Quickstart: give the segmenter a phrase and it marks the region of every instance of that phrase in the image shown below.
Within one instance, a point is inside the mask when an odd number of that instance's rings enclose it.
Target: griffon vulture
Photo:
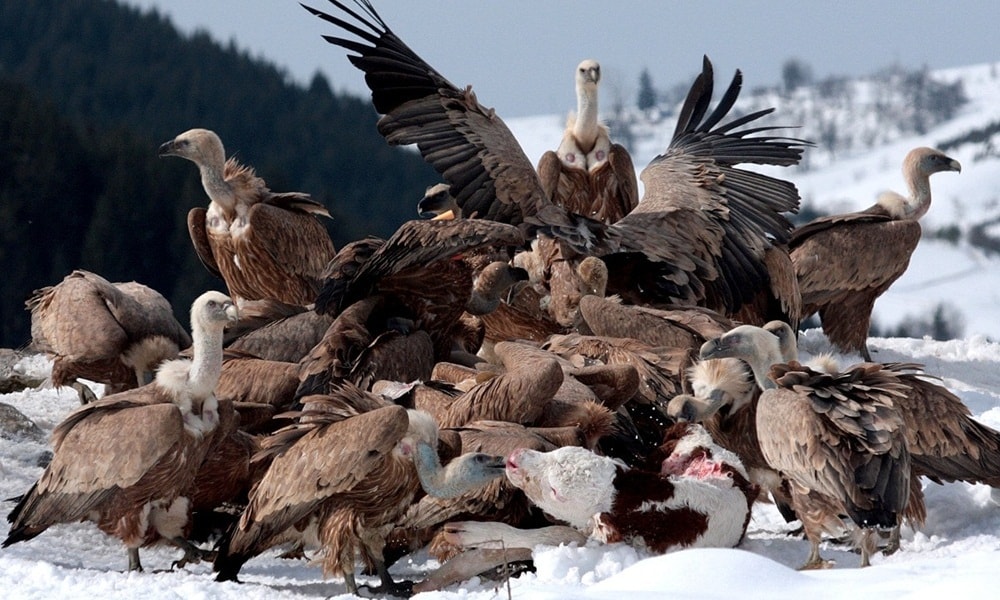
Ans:
[[[547,198],[553,203],[571,212],[610,224],[616,222],[634,209],[639,200],[635,169],[628,151],[619,144],[611,142],[608,127],[598,121],[598,87],[601,77],[601,69],[598,61],[586,59],[576,67],[575,80],[577,111],[569,116],[563,137],[557,150],[545,152],[540,159],[537,168],[541,185]]]
[[[921,236],[919,220],[929,209],[931,201],[929,177],[936,172],[962,170],[959,162],[934,149],[922,147],[911,150],[904,158],[902,172],[911,195],[906,197],[894,192],[885,192],[879,196],[876,204],[863,211],[819,218],[797,228],[792,233],[788,247],[798,280],[803,309],[803,318],[818,311],[824,332],[832,343],[845,352],[857,352],[866,360],[872,360],[866,343],[874,303],[905,271]]]
[[[404,517],[399,521],[397,530],[392,537],[399,543],[406,541],[400,552],[416,551],[415,543],[430,543],[430,553],[442,561],[452,556],[456,548],[447,542],[440,528],[447,522],[455,520],[494,520],[521,527],[539,526],[547,523],[519,489],[513,486],[504,478],[498,478],[451,499],[427,495],[411,506]],[[454,433],[458,435],[461,451],[506,456],[519,448],[528,448],[540,451],[548,451],[566,445],[583,445],[583,433],[575,427],[555,428],[534,428],[504,421],[476,421],[457,428],[442,429],[441,433]]]
[[[91,520],[103,531],[122,540],[128,550],[129,570],[141,570],[138,548],[158,539],[168,540],[185,549],[186,559],[198,558],[198,550],[184,540],[190,512],[189,497],[198,470],[213,440],[219,420],[219,408],[214,392],[221,371],[223,328],[237,319],[237,309],[229,297],[217,292],[207,292],[194,301],[190,312],[194,354],[192,359],[175,359],[161,365],[152,384],[106,397],[77,409],[56,427],[52,437],[54,456],[44,473],[8,516],[12,528],[2,546],[33,538],[54,524]]]
[[[286,529],[307,522],[315,523],[315,535],[323,550],[323,572],[343,576],[349,593],[359,593],[354,575],[357,553],[375,565],[382,580],[382,591],[398,594],[406,592],[406,584],[393,582],[381,557],[390,526],[406,513],[422,486],[429,494],[456,495],[499,476],[504,459],[471,452],[453,460],[444,468],[437,461],[437,426],[428,414],[388,404],[346,383],[337,393],[364,396],[367,407],[382,406],[350,417],[325,405],[330,401],[312,397],[296,423],[274,434],[264,442],[265,452],[273,456],[270,467],[254,490],[238,525],[222,546],[215,566],[220,580],[233,580],[244,562],[272,545]]]
[[[464,333],[460,318],[471,300],[476,270],[463,256],[486,249],[519,247],[525,242],[519,229],[502,223],[482,220],[461,219],[446,221],[411,220],[402,224],[388,240],[370,238],[353,242],[340,251],[327,267],[321,292],[316,299],[316,311],[322,314],[336,315],[358,300],[378,295],[382,300],[381,312],[398,326],[405,323],[411,328],[426,331],[434,342],[434,358],[446,361]]]
[[[135,282],[113,284],[97,274],[82,270],[75,270],[56,285],[36,290],[26,304],[31,313],[32,347],[53,356],[52,379],[54,386],[72,385],[79,393],[83,403],[97,399],[90,389],[77,380],[82,377],[106,385],[105,394],[113,394],[148,383],[157,366],[164,360],[177,358],[179,351],[191,345],[191,338],[174,316],[169,302],[155,290]]]
[[[300,383],[295,393],[296,398],[316,394],[328,393],[331,386],[348,381],[367,391],[375,381],[385,379],[407,382],[426,379],[430,376],[433,368],[433,344],[428,333],[422,330],[407,331],[404,327],[396,328],[387,326],[382,311],[383,300],[374,296],[355,302],[339,314],[327,330],[322,339],[298,364],[298,378]]]
[[[651,301],[705,306],[732,315],[762,292],[770,293],[772,282],[764,257],[769,248],[786,244],[791,225],[782,213],[797,210],[800,196],[792,183],[736,167],[743,162],[785,166],[797,163],[807,142],[770,135],[772,127],[743,127],[772,111],[758,111],[720,125],[739,93],[742,77],[738,72],[716,109],[708,113],[714,78],[707,57],[682,109],[671,145],[642,171],[645,195],[636,208],[612,225],[569,212],[548,200],[536,171],[508,128],[496,114],[479,103],[471,88],[459,89],[418,56],[393,33],[367,0],[356,0],[357,11],[336,0],[331,0],[353,23],[306,6],[311,13],[359,39],[324,36],[327,41],[350,51],[349,60],[365,73],[375,108],[382,116],[377,127],[391,145],[416,144],[425,159],[442,175],[464,217],[499,220],[516,225],[524,223],[539,234],[557,237],[565,247],[563,258],[574,261],[590,254],[604,259],[611,275],[607,290],[635,303]],[[782,290],[775,303],[794,297],[795,291]]]
[[[198,166],[203,186],[210,199],[208,208],[197,207],[188,212],[188,229],[197,254],[208,270],[224,280],[234,300],[274,299],[288,304],[305,306],[311,304],[319,291],[323,269],[336,252],[325,226],[316,217],[330,217],[328,210],[306,193],[272,193],[251,167],[241,164],[231,156],[227,161],[222,143],[217,133],[204,129],[192,129],[161,145],[159,149],[160,156],[178,156],[192,161]]]
[[[828,566],[818,553],[822,532],[839,532],[842,526],[839,516],[845,513],[861,530],[861,566],[867,566],[876,545],[875,528],[893,529],[904,515],[910,495],[911,467],[904,420],[896,406],[905,398],[907,388],[892,371],[874,363],[862,363],[842,372],[833,374],[816,372],[795,362],[784,363],[777,336],[762,328],[744,325],[704,344],[700,352],[703,359],[730,357],[743,359],[749,364],[762,391],[757,403],[756,427],[762,453],[769,464],[790,481],[791,506],[800,519],[811,547],[804,569]]]
[[[896,374],[900,381],[908,387],[906,398],[898,400],[895,404],[904,421],[907,444],[911,456],[913,480],[911,484],[913,492],[906,516],[913,525],[921,525],[925,517],[922,488],[918,477],[923,476],[937,483],[960,481],[985,484],[1000,489],[1000,433],[972,418],[969,408],[952,392],[921,371],[921,365],[910,363],[884,363],[884,368]],[[785,361],[797,359],[797,344],[790,327],[777,325],[767,328],[777,335]],[[886,551],[898,549],[899,535],[898,527],[893,533]]]

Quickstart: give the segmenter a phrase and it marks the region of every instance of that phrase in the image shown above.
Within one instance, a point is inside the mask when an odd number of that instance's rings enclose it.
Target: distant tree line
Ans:
[[[375,129],[377,117],[368,99],[334,94],[325,78],[317,74],[307,88],[294,84],[286,73],[233,47],[219,45],[202,32],[185,38],[165,18],[106,0],[0,0],[0,193],[0,346],[18,347],[29,340],[29,318],[23,303],[33,289],[57,283],[74,268],[90,269],[113,281],[140,280],[165,294],[184,324],[191,300],[207,288],[223,289],[222,282],[210,276],[194,255],[186,228],[186,213],[191,207],[208,205],[194,166],[186,161],[156,157],[159,144],[194,126],[217,130],[230,154],[255,167],[274,191],[305,191],[327,205],[334,216],[329,228],[337,246],[369,234],[387,236],[405,219],[414,218],[417,199],[438,177],[416,152],[389,147]],[[331,61],[345,58],[317,38],[317,52],[329,51]]]

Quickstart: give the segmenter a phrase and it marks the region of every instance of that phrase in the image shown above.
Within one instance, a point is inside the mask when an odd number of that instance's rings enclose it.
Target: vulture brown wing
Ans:
[[[791,258],[797,274],[804,307],[826,304],[848,300],[851,295],[872,291],[880,293],[905,272],[911,255],[920,239],[921,227],[917,221],[891,221],[858,214],[857,218],[841,219],[836,222],[842,225],[815,230],[807,237],[800,234],[797,245],[791,250]]]
[[[613,144],[606,162],[592,172],[595,192],[593,204],[588,216],[610,224],[618,221],[633,210],[639,203],[638,186],[634,167],[629,151],[619,144]]]
[[[32,314],[32,336],[36,349],[45,350],[83,360],[94,361],[105,359],[115,359],[128,342],[128,334],[115,317],[113,311],[121,303],[129,300],[108,281],[98,275],[80,270],[75,270],[64,278],[58,285],[36,290],[27,304]]]
[[[222,275],[212,251],[207,232],[206,219],[207,209],[203,207],[194,207],[188,213],[187,221],[189,234],[196,253],[201,262],[210,273],[221,279]]]
[[[55,452],[53,458],[21,511],[21,518],[31,523],[70,522],[84,518],[104,500],[120,490],[134,486],[142,480],[157,476],[155,469],[172,471],[176,465],[183,465],[185,461],[177,455],[184,432],[181,414],[174,405],[167,403],[146,403],[138,389],[116,395],[116,400],[100,401],[79,409],[58,426],[53,436]]]
[[[249,225],[241,236],[234,238],[240,259],[250,261],[265,268],[255,269],[257,281],[249,282],[267,298],[285,299],[295,297],[303,304],[313,303],[320,286],[320,276],[335,253],[334,245],[324,225],[312,214],[301,210],[270,203],[257,203],[249,210]],[[240,269],[245,277],[250,277],[249,269]]]
[[[180,350],[189,347],[192,342],[189,333],[174,316],[172,307],[167,299],[158,292],[147,286],[135,282],[115,283],[116,288],[120,290],[134,302],[127,303],[128,310],[115,311],[116,318],[130,333],[132,339],[142,339],[148,336],[163,336],[175,342]]]
[[[786,429],[784,435],[793,430],[806,462],[804,467],[800,464],[796,480],[809,482],[807,487],[847,501],[845,507],[855,522],[895,526],[895,514],[903,511],[909,496],[910,458],[905,439],[905,424],[894,404],[906,394],[906,387],[892,372],[875,363],[865,363],[838,374],[819,373],[794,363],[772,365],[771,377],[782,389],[782,394],[798,396],[786,399],[798,413],[796,420],[804,425],[806,429]],[[764,395],[758,403],[758,424],[775,411],[763,412]],[[770,463],[772,443],[765,447],[764,435],[760,433],[762,450]],[[774,464],[781,472],[786,470]]]
[[[788,166],[799,162],[806,141],[769,135],[773,127],[743,127],[772,111],[763,110],[717,125],[732,107],[743,82],[739,71],[712,113],[705,117],[712,93],[713,68],[706,58],[679,116],[677,129],[667,150],[649,163],[640,175],[645,187],[643,199],[636,208],[602,234],[595,232],[590,252],[604,258],[612,275],[607,290],[629,300],[699,304],[731,315],[770,283],[764,255],[767,248],[786,243],[792,226],[783,213],[798,210],[799,194],[793,183],[736,167],[742,163]]]
[[[377,128],[391,145],[417,144],[422,155],[441,175],[448,184],[462,215],[519,224],[525,216],[533,214],[545,199],[534,167],[506,125],[492,110],[481,105],[470,88],[463,90],[452,84],[397,37],[367,0],[355,0],[357,11],[336,0],[330,0],[333,5],[354,19],[355,24],[307,6],[306,10],[358,38],[353,40],[332,36],[323,36],[327,41],[356,54],[348,55],[350,61],[365,74],[375,108],[382,115]]]
[[[367,260],[358,260],[356,269],[328,269],[327,278],[316,302],[318,313],[334,312],[371,293],[375,290],[380,280],[416,268],[426,268],[438,261],[450,258],[485,247],[523,246],[524,240],[522,232],[516,227],[502,223],[480,220],[458,219],[449,221],[413,220],[403,223],[392,236],[370,254]],[[334,264],[341,264],[339,254]]]
[[[543,153],[539,160],[536,170],[538,174],[539,181],[544,193],[545,197],[552,201],[560,193],[560,185],[567,185],[560,159],[555,151],[550,150]]]
[[[408,421],[406,410],[398,406],[387,406],[327,425],[303,424],[298,426],[310,428],[308,432],[275,458],[254,491],[242,518],[240,528],[246,530],[252,525],[265,531],[276,532],[283,530],[308,514],[322,502],[338,494],[349,492],[384,460],[407,431]]]
[[[1000,433],[974,420],[968,407],[952,392],[922,373],[912,372],[920,365],[893,363],[886,363],[885,368],[895,371],[910,390],[906,398],[896,402],[906,426],[907,442],[910,450],[915,473],[928,477],[936,482],[961,480],[973,483],[981,482],[993,486],[1000,485]]]

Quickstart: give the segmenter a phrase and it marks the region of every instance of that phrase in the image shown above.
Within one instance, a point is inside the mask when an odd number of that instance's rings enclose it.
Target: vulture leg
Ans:
[[[861,551],[861,560],[860,567],[866,567],[870,566],[870,556],[877,548],[877,539],[876,532],[870,528],[863,528],[860,545]],[[894,531],[898,530],[894,527]]]
[[[182,569],[189,563],[198,563],[204,561],[213,563],[217,555],[215,551],[204,550],[193,544],[189,541],[181,537],[170,538],[170,542],[185,552],[182,557],[171,564],[171,569]]]
[[[414,581],[404,580],[397,582],[393,580],[383,560],[374,560],[375,566],[381,581],[380,585],[376,587],[362,586],[366,592],[379,596],[387,595],[404,598],[410,598],[413,594]]]
[[[360,596],[359,588],[358,588],[353,572],[345,572],[343,576],[344,576],[345,585],[349,594],[356,596]]]
[[[294,560],[301,559],[306,559],[306,556],[304,544],[298,542],[294,547],[287,551],[279,555],[279,558],[286,559]]]
[[[88,386],[77,380],[74,380],[70,387],[77,391],[82,405],[88,404],[92,402],[96,402],[98,399],[92,390]]]
[[[891,530],[886,544],[882,550],[883,555],[888,556],[893,554],[900,549],[901,528],[901,524],[897,523]]]
[[[825,560],[820,555],[819,550],[820,540],[818,536],[810,535],[807,531],[807,537],[810,543],[810,552],[806,562],[799,570],[811,570],[832,568],[833,564],[832,561]]]
[[[139,572],[143,571],[139,556],[139,552],[138,548],[129,547],[127,550],[128,552],[128,563],[129,561],[128,571],[130,572],[134,571]]]

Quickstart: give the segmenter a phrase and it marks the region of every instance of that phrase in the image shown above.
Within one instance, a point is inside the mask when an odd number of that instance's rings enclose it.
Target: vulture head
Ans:
[[[904,171],[917,173],[927,176],[939,172],[948,171],[961,172],[961,164],[956,160],[949,157],[940,151],[929,147],[919,147],[910,151],[904,159]]]
[[[582,290],[585,295],[592,295],[604,298],[606,290],[609,274],[607,264],[601,259],[594,256],[588,256],[582,260],[576,269],[576,273],[580,277],[582,284]]]
[[[225,151],[221,140],[218,135],[211,130],[196,128],[177,135],[174,139],[162,144],[159,148],[159,156],[176,156],[188,159],[200,166],[215,166],[221,173],[225,160]]]
[[[669,402],[666,409],[667,415],[679,422],[694,423],[699,423],[718,411],[725,401],[721,393],[711,397],[705,398],[687,394],[677,394]]]
[[[701,360],[720,358],[740,358],[749,364],[759,387],[763,389],[775,387],[766,376],[772,364],[784,362],[779,339],[772,333],[760,327],[748,325],[741,325],[718,337],[703,343],[699,352]]]
[[[902,172],[910,192],[909,198],[893,191],[882,192],[876,201],[895,218],[917,220],[927,213],[931,203],[929,176],[935,173],[948,171],[961,172],[961,166],[958,161],[933,148],[919,147],[910,151],[904,158]]]
[[[425,412],[411,409],[407,411],[409,419],[409,427],[406,435],[397,445],[396,450],[403,456],[412,457],[422,487],[429,495],[441,498],[453,498],[487,483],[505,474],[506,461],[504,457],[472,452],[459,455],[442,468],[437,450],[438,444],[438,426],[433,417]]]
[[[487,314],[497,309],[503,300],[517,283],[529,279],[528,272],[524,269],[503,261],[494,261],[483,268],[474,281],[471,295],[466,307],[466,311],[475,315]]]
[[[576,70],[575,80],[578,89],[596,89],[601,77],[601,72],[599,63],[595,60],[591,59],[586,59],[579,63]]]
[[[458,218],[462,215],[454,197],[451,193],[449,184],[445,183],[439,183],[426,188],[423,198],[417,203],[417,212],[420,217],[438,219]]]
[[[237,306],[229,296],[217,291],[208,291],[199,296],[194,302],[191,309],[191,322],[193,330],[206,331],[221,331],[227,326],[237,322],[239,317]]]

